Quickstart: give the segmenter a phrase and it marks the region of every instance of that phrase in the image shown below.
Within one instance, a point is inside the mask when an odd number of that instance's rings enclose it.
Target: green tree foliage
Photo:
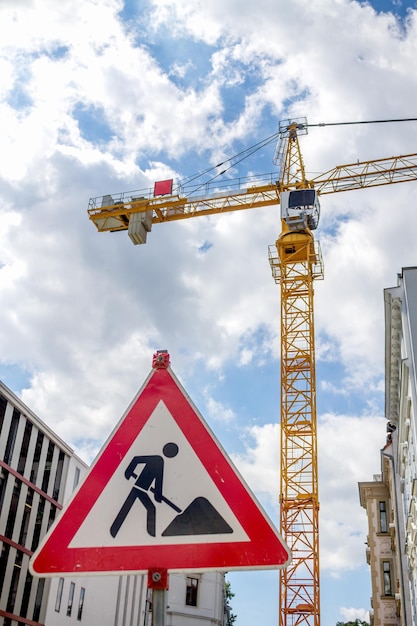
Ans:
[[[230,601],[235,595],[231,590],[231,585],[229,581],[225,580],[225,592],[226,606],[229,610],[228,626],[233,626],[238,616],[232,613],[232,608],[230,605]]]
[[[336,624],[336,626],[370,626],[368,622],[361,620],[357,618],[355,621],[344,622],[338,621]]]

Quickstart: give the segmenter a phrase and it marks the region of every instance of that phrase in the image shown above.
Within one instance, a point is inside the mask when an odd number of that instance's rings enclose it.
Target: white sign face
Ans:
[[[70,548],[168,545],[177,544],[240,541],[250,541],[244,530],[162,400],[161,400],[123,459],[119,467],[92,507],[90,512],[69,544]],[[157,502],[155,493],[160,483],[162,490],[162,502]]]

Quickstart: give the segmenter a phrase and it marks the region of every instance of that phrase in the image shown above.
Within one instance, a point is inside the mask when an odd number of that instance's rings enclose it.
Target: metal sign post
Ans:
[[[168,587],[168,571],[165,569],[152,569],[148,571],[148,588],[152,590],[152,626],[166,626],[166,621],[167,591]]]

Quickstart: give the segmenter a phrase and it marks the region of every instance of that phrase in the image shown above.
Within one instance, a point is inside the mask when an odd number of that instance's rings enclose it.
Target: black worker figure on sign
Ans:
[[[151,492],[156,503],[160,503],[164,501],[174,508],[178,512],[182,511],[162,495],[164,467],[164,458],[159,455],[144,455],[134,457],[125,471],[125,478],[128,480],[132,477],[136,479],[135,484],[126,499],[114,521],[110,529],[110,533],[115,538],[134,503],[138,498],[147,510],[147,531],[150,536],[155,537],[156,531],[156,508],[153,500],[149,494]],[[164,445],[162,452],[166,458],[174,458],[178,453],[178,447],[176,443],[170,442]],[[145,464],[139,476],[135,473],[136,467],[140,464]]]
[[[177,514],[161,534],[162,537],[179,536],[184,535],[225,534],[234,533],[232,528],[206,497],[198,496],[183,510],[162,494],[165,459],[159,455],[142,455],[133,457],[124,474],[126,479],[135,478],[135,483],[110,528],[110,534],[115,538],[136,500],[140,500],[147,513],[147,532],[151,537],[156,537],[156,514],[157,508],[155,504],[163,503],[173,509]],[[173,442],[164,444],[162,452],[165,458],[173,458],[177,456],[179,449],[177,444]],[[139,464],[145,465],[139,475],[135,472]],[[180,482],[177,487],[180,496],[182,495],[183,487]]]

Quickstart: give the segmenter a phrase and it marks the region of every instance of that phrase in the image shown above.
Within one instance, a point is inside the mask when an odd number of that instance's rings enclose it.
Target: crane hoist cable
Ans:
[[[417,121],[417,118],[400,118],[396,119],[390,119],[374,120],[358,121],[336,122],[323,123],[307,124],[307,127],[313,127],[336,126],[351,125],[370,124],[387,123],[404,122]]]
[[[232,168],[264,147],[268,145],[277,139],[280,133],[275,133],[229,158],[201,172],[184,179],[178,183],[178,188],[183,188],[203,176],[229,163],[230,165],[221,171],[216,173],[207,181],[206,181],[199,186],[193,189],[193,194],[206,184],[210,183],[217,178],[223,175]]]

